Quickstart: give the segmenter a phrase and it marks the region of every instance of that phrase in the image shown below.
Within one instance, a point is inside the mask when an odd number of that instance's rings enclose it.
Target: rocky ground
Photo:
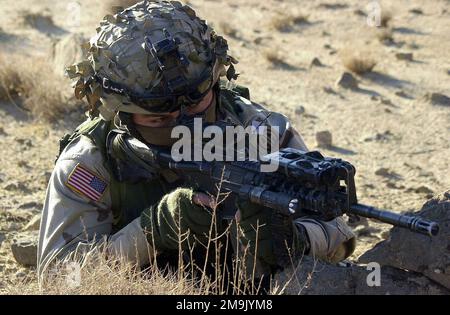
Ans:
[[[232,53],[240,62],[236,67],[241,74],[237,83],[249,86],[253,100],[287,115],[302,134],[310,149],[319,149],[326,155],[342,157],[357,167],[356,183],[360,202],[401,212],[419,209],[432,196],[450,188],[450,32],[450,2],[445,0],[380,1],[383,16],[390,16],[386,27],[370,27],[364,14],[370,1],[343,0],[302,1],[296,0],[278,1],[234,0],[224,1],[190,0],[190,4],[221,33],[228,38]],[[24,229],[35,230],[37,225],[28,223],[41,211],[46,186],[58,148],[58,139],[81,121],[80,110],[51,123],[31,117],[9,101],[2,101],[0,108],[0,145],[1,149],[0,190],[0,290],[27,276],[33,276],[33,270],[17,264],[11,252],[13,241]],[[75,40],[67,40],[68,36],[90,37],[93,33],[107,6],[101,1],[25,1],[0,0],[3,13],[0,23],[0,51],[12,54],[22,54],[31,59],[41,57],[48,59],[56,73],[60,74],[64,65],[73,58]],[[371,222],[355,228],[360,240],[352,261],[388,236],[388,226]],[[342,62],[355,54],[375,64],[372,70],[364,74],[349,73]],[[70,85],[60,78],[66,89]]]

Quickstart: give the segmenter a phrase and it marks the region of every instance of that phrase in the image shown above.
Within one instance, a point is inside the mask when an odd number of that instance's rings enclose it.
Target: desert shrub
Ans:
[[[341,54],[343,64],[345,68],[356,74],[362,74],[367,73],[372,71],[376,64],[376,62],[370,55],[370,53],[364,52],[357,52],[346,50]]]
[[[19,54],[12,54],[0,53],[0,99],[14,104],[24,110],[29,112],[33,117],[47,121],[54,121],[60,118],[65,114],[74,110],[80,108],[81,104],[72,98],[67,96],[67,91],[70,87],[70,82],[61,78],[53,70],[53,66],[47,59],[39,57],[32,57]]]

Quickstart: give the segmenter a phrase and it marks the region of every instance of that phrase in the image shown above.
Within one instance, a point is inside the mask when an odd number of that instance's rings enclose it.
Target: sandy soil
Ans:
[[[317,131],[329,130],[333,137],[333,147],[320,150],[326,155],[341,157],[353,163],[357,169],[356,181],[360,202],[400,212],[418,209],[432,195],[450,188],[450,107],[433,105],[424,97],[428,93],[438,92],[450,95],[450,2],[445,0],[381,1],[382,9],[391,12],[394,43],[384,44],[377,39],[378,29],[367,25],[365,17],[357,14],[355,10],[364,10],[369,1],[311,1],[239,0],[221,1],[191,0],[190,4],[220,32],[225,31],[233,54],[240,62],[237,68],[241,74],[238,83],[249,86],[253,100],[288,115],[311,149],[317,149],[315,135]],[[42,206],[46,185],[58,148],[58,139],[79,122],[79,115],[73,115],[55,124],[35,121],[9,103],[2,103],[0,109],[0,145],[1,149],[0,190],[0,290],[8,284],[27,275],[29,270],[17,265],[10,253],[10,244],[15,235]],[[91,36],[104,12],[101,1],[79,1],[81,16],[79,26],[73,18],[74,2],[61,1],[0,0],[3,15],[0,21],[0,51],[23,53],[33,58],[37,56],[50,56],[52,44],[70,33],[78,33],[87,37]],[[360,83],[360,90],[347,90],[336,87],[335,82],[345,70],[340,57],[347,51],[361,51],[378,61],[372,73],[357,77]],[[360,241],[353,259],[382,239],[389,227],[371,222],[369,227],[358,227]],[[274,18],[281,16],[285,18],[290,14],[307,16],[308,23],[300,23],[283,32],[274,29]],[[25,24],[22,17],[26,11],[52,17],[53,24],[41,18],[32,26]],[[284,63],[273,64],[266,56],[275,53],[284,59]],[[413,53],[413,61],[398,60],[396,53]],[[318,58],[324,66],[311,66],[312,58]]]

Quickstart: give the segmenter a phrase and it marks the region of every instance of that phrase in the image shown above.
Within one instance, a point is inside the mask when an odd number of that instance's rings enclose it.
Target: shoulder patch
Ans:
[[[79,163],[78,163],[70,174],[66,183],[66,186],[76,193],[80,194],[94,201],[99,201],[103,195],[108,185],[105,180],[102,179],[92,171],[87,168]]]

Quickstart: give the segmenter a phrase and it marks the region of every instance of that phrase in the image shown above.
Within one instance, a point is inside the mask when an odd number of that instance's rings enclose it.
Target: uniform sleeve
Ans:
[[[149,251],[144,233],[140,226],[138,218],[113,235],[111,235],[113,220],[110,191],[110,176],[103,164],[103,159],[101,153],[88,138],[84,137],[65,149],[56,164],[48,185],[42,216],[39,236],[38,251],[38,272],[41,276],[55,258],[62,258],[73,252],[82,252],[95,246],[105,245],[109,252],[124,257],[133,263],[144,264],[148,261]]]

